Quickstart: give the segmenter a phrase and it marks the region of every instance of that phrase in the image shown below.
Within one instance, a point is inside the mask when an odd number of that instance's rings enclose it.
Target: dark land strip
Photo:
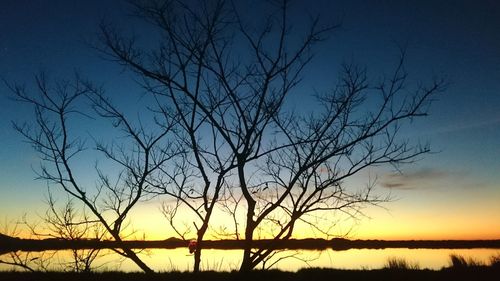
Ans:
[[[279,240],[267,239],[252,241],[254,248],[277,249],[285,249],[324,250],[329,249],[338,250],[361,249],[407,248],[414,249],[420,248],[433,249],[464,249],[481,248],[500,249],[500,239],[492,240],[351,240],[340,238],[335,238],[330,240],[320,239],[301,239]],[[170,249],[186,247],[188,246],[189,241],[173,238],[162,240],[149,241],[139,240],[130,240],[119,242],[114,241],[80,240],[48,239],[21,239],[0,234],[0,253],[20,250],[25,251],[61,250],[68,249],[109,249],[125,247],[135,249]],[[205,249],[218,249],[227,250],[244,248],[244,240],[207,240],[202,242],[201,247]]]

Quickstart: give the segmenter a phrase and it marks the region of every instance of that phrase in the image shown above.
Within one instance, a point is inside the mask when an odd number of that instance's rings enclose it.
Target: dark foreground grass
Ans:
[[[87,273],[51,272],[41,273],[19,272],[0,272],[0,280],[5,281],[10,280],[29,281],[27,280],[79,281],[109,281],[113,280],[128,281],[140,281],[173,280],[186,281],[197,280],[201,281],[224,280],[242,280],[263,281],[267,280],[292,281],[311,281],[334,280],[348,281],[365,280],[371,281],[380,280],[423,280],[427,281],[438,280],[500,280],[500,268],[496,267],[482,266],[477,267],[455,268],[445,268],[441,270],[399,269],[355,270],[321,269],[303,269],[296,272],[285,272],[276,270],[258,271],[253,271],[245,274],[236,272],[202,272],[197,274],[184,272],[176,272],[160,273],[149,275],[142,273],[107,272],[93,273]]]

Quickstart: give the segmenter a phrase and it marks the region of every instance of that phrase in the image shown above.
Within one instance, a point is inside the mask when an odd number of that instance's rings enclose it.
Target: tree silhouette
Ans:
[[[42,100],[32,98],[17,87],[11,87],[19,99],[35,106],[37,130],[33,135],[27,127],[16,127],[34,146],[44,160],[54,166],[54,170],[42,168],[40,177],[59,185],[67,192],[84,204],[115,240],[121,241],[122,225],[130,211],[143,196],[151,195],[169,198],[162,210],[178,235],[186,240],[189,229],[177,227],[175,219],[181,206],[190,210],[197,237],[194,270],[200,269],[203,240],[210,228],[214,227],[214,212],[219,208],[230,214],[234,225],[234,237],[245,241],[240,271],[250,270],[262,263],[273,264],[268,260],[275,253],[275,249],[255,249],[253,242],[260,232],[277,241],[290,239],[299,224],[308,225],[329,238],[339,212],[356,218],[363,206],[385,202],[387,198],[373,195],[373,184],[360,188],[345,184],[346,180],[373,166],[401,164],[414,161],[416,157],[429,151],[429,147],[405,139],[400,133],[400,127],[406,122],[425,115],[434,96],[445,88],[442,80],[434,80],[426,86],[410,87],[404,67],[404,50],[387,79],[375,83],[367,75],[366,70],[354,64],[344,64],[331,91],[320,93],[302,93],[301,99],[308,99],[315,110],[295,109],[291,96],[294,92],[305,91],[302,78],[314,54],[313,50],[337,25],[322,26],[318,18],[312,18],[302,35],[292,31],[289,1],[272,1],[269,15],[260,18],[261,25],[250,25],[239,4],[229,1],[194,1],[157,0],[153,1],[131,1],[136,16],[151,24],[155,46],[124,35],[110,24],[100,24],[100,41],[95,45],[105,56],[133,72],[153,102],[148,108],[154,117],[154,131],[147,132],[143,126],[136,127],[117,109],[103,91],[87,82],[71,86],[73,93],[58,91],[59,100],[54,101],[43,83],[38,83]],[[79,143],[69,140],[66,123],[68,115],[75,112],[71,105],[81,96],[89,98],[98,115],[111,121],[125,132],[135,149],[127,150],[122,146],[97,144],[97,150],[123,168],[117,184],[113,184],[102,172],[98,173],[101,184],[96,195],[90,197],[72,175],[70,159],[84,150]],[[134,261],[146,272],[151,271],[130,248],[119,252]],[[97,199],[105,189],[111,194],[103,208],[98,208]],[[111,222],[101,214],[106,211],[116,215]],[[46,118],[46,113],[55,114],[57,122]]]
[[[55,199],[49,190],[46,202],[48,207],[42,219],[42,224],[30,224],[27,220],[23,223],[30,228],[32,234],[39,239],[42,238],[52,238],[73,241],[85,239],[92,239],[96,241],[101,241],[105,233],[101,225],[98,220],[92,220],[85,210],[81,211],[75,207],[75,202],[69,197],[60,209]],[[72,260],[64,264],[65,270],[69,270],[77,272],[90,272],[94,268],[93,264],[100,254],[101,249],[71,249]]]
[[[14,122],[14,128],[30,143],[41,159],[41,165],[37,172],[38,179],[47,181],[50,186],[61,188],[72,200],[76,200],[82,205],[85,215],[79,225],[96,224],[105,232],[107,238],[120,242],[130,234],[126,229],[130,212],[146,196],[144,192],[148,177],[153,176],[176,152],[172,150],[170,141],[166,139],[171,127],[164,126],[154,133],[149,133],[141,126],[136,126],[127,119],[124,114],[111,104],[110,100],[104,97],[102,89],[96,87],[77,76],[71,81],[57,81],[51,84],[43,73],[36,77],[36,90],[33,94],[23,86],[16,84],[7,84],[16,99],[32,106],[34,113],[33,121],[20,124]],[[78,132],[77,126],[71,122],[77,117],[90,118],[84,107],[84,100],[89,101],[97,115],[112,122],[125,136],[122,143],[112,142],[108,144],[95,140],[95,148],[116,167],[118,172],[113,175],[106,173],[96,164],[95,168],[96,172],[95,186],[88,186],[84,179],[89,176],[77,173],[74,168],[78,163],[77,158],[87,151],[84,138]],[[53,208],[47,218],[49,227],[54,226],[65,233],[63,238],[75,239],[71,235],[81,230],[69,228],[65,220],[57,217],[58,212]],[[135,251],[124,246],[120,249],[112,249],[117,253],[130,259],[146,272],[153,272],[139,257]],[[72,204],[62,215],[75,215]],[[96,238],[81,236],[93,233],[79,233],[78,238]],[[49,201],[49,207],[55,208],[55,201]],[[99,238],[105,237],[99,234]]]
[[[272,254],[273,249],[261,249],[253,251],[252,242],[258,229],[273,227],[272,239],[290,239],[297,222],[306,223],[325,234],[331,226],[331,212],[340,211],[355,216],[361,206],[383,202],[385,198],[373,196],[371,185],[364,189],[354,189],[344,185],[344,181],[368,167],[385,164],[395,165],[413,161],[415,157],[429,151],[428,146],[413,144],[399,136],[399,129],[403,122],[425,115],[433,96],[444,89],[444,82],[436,79],[428,86],[421,86],[413,90],[407,88],[407,75],[404,69],[404,51],[391,77],[373,85],[365,70],[355,65],[344,64],[336,86],[328,93],[311,95],[319,109],[308,113],[293,112],[287,104],[291,93],[301,82],[301,76],[314,55],[310,50],[337,26],[320,27],[318,19],[314,19],[300,41],[292,34],[289,16],[289,0],[273,2],[275,12],[264,19],[265,24],[259,29],[246,23],[237,6],[230,1],[199,1],[192,5],[174,1],[133,1],[136,14],[151,24],[158,32],[158,48],[151,50],[144,48],[134,39],[127,38],[108,25],[101,25],[101,51],[132,71],[144,81],[144,86],[155,99],[158,112],[171,118],[178,118],[180,126],[179,139],[184,140],[188,151],[171,180],[155,184],[162,192],[178,198],[192,209],[203,223],[197,230],[199,246],[209,225],[214,206],[223,199],[220,192],[229,189],[237,191],[244,199],[244,234],[245,246],[241,270],[253,268]],[[199,268],[201,249],[196,254],[195,271]],[[187,202],[188,198],[198,202],[200,206]],[[326,218],[326,223],[318,224],[318,220]],[[368,104],[367,95],[373,100]]]

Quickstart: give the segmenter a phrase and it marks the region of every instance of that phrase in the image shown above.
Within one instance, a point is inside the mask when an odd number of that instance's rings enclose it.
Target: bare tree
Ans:
[[[222,188],[237,189],[244,199],[245,216],[244,235],[245,246],[241,270],[250,270],[273,254],[273,249],[253,250],[252,242],[256,231],[272,227],[270,236],[275,240],[290,239],[297,222],[308,224],[327,235],[333,223],[317,224],[318,220],[335,217],[332,213],[338,211],[355,217],[362,206],[383,202],[386,198],[372,195],[372,185],[365,188],[354,188],[343,185],[344,181],[369,167],[386,164],[395,165],[413,161],[417,156],[429,151],[428,147],[410,143],[398,134],[400,126],[408,120],[425,115],[432,97],[443,89],[444,83],[436,80],[427,87],[421,86],[413,91],[407,87],[407,76],[404,70],[404,52],[391,78],[373,86],[364,70],[354,65],[344,65],[338,84],[333,90],[324,94],[309,95],[322,110],[296,114],[285,102],[301,80],[301,75],[312,58],[311,48],[337,25],[321,27],[317,18],[312,20],[301,41],[292,35],[289,19],[289,0],[273,3],[277,9],[265,19],[262,29],[249,26],[235,4],[222,1],[196,1],[196,5],[189,5],[179,1],[133,1],[137,14],[159,30],[158,48],[152,51],[141,47],[135,39],[128,39],[106,25],[101,27],[102,51],[143,78],[144,86],[157,100],[157,112],[171,118],[178,117],[183,130],[178,131],[178,138],[184,140],[188,152],[175,168],[175,172],[167,172],[169,179],[153,185],[187,205],[203,223],[197,228],[199,245],[208,228],[214,207],[221,198]],[[195,271],[200,261],[201,248],[195,259]]]
[[[158,30],[158,43],[156,49],[124,36],[109,25],[101,24],[101,43],[98,47],[103,53],[138,75],[155,103],[151,108],[155,118],[156,132],[146,133],[143,127],[135,128],[99,89],[88,85],[74,94],[59,94],[61,102],[53,102],[43,83],[38,83],[42,94],[42,101],[31,98],[18,88],[12,88],[19,98],[34,105],[39,133],[32,135],[26,127],[17,127],[49,163],[53,163],[56,173],[43,167],[40,177],[55,183],[84,204],[115,240],[121,241],[122,225],[131,209],[145,194],[166,195],[175,200],[168,201],[163,209],[172,227],[179,208],[183,206],[192,212],[199,247],[195,252],[195,271],[199,270],[204,237],[212,225],[212,218],[217,206],[230,213],[234,221],[236,238],[239,238],[238,209],[244,207],[244,250],[241,271],[249,270],[273,257],[274,249],[254,249],[253,242],[257,233],[267,229],[266,236],[278,241],[291,238],[298,224],[307,224],[328,237],[337,212],[356,217],[363,206],[384,202],[386,198],[373,195],[373,185],[360,188],[346,185],[344,181],[370,167],[381,165],[397,165],[416,160],[417,156],[429,151],[428,146],[411,143],[400,135],[400,126],[416,117],[425,116],[433,96],[443,90],[444,82],[436,80],[425,86],[410,89],[404,66],[404,51],[390,78],[374,84],[364,70],[354,65],[344,65],[334,89],[323,94],[303,94],[317,103],[315,111],[294,110],[289,97],[297,88],[306,67],[313,58],[312,48],[338,25],[321,26],[318,18],[313,18],[300,39],[297,32],[291,32],[288,0],[276,1],[260,27],[249,25],[237,4],[225,0],[187,2],[172,0],[132,1],[136,14]],[[67,140],[66,117],[73,112],[71,105],[79,95],[89,96],[99,116],[110,119],[125,132],[134,145],[133,156],[122,146],[97,145],[97,149],[125,170],[114,184],[99,171],[100,184],[97,194],[90,198],[71,173],[70,158],[83,150],[82,145]],[[145,271],[151,271],[130,249],[122,249],[122,254],[132,259]],[[99,209],[96,202],[102,191],[108,191],[108,200],[103,201],[106,207]],[[57,128],[44,116],[50,112],[59,117]],[[180,237],[185,238],[190,229],[173,227]],[[116,215],[111,223],[101,215],[106,210]],[[172,153],[172,143],[168,141],[170,135],[175,138],[178,153]]]
[[[366,188],[345,185],[344,181],[369,167],[387,164],[396,166],[414,161],[417,156],[429,152],[428,145],[412,144],[398,134],[402,122],[427,114],[428,106],[434,95],[443,90],[443,81],[434,81],[427,87],[420,87],[412,92],[406,93],[406,73],[403,68],[404,52],[391,78],[374,86],[370,86],[364,70],[351,65],[344,65],[338,84],[333,92],[317,96],[318,102],[323,108],[319,113],[310,115],[306,118],[289,115],[275,115],[274,124],[285,137],[284,143],[271,147],[261,164],[257,166],[257,176],[250,180],[252,188],[245,195],[246,201],[255,202],[252,218],[247,217],[247,236],[263,225],[269,229],[272,225],[277,230],[271,235],[275,240],[290,239],[297,223],[306,224],[327,237],[331,236],[331,228],[336,222],[335,212],[341,212],[355,218],[360,214],[360,209],[368,204],[378,204],[389,199],[372,194],[374,184],[368,184]],[[254,268],[273,253],[273,249],[260,249],[254,252],[246,249],[242,266],[243,270]],[[367,103],[367,95],[377,99],[378,104],[372,110]]]
[[[249,206],[249,217],[253,217],[255,204],[250,197],[245,173],[246,165],[280,148],[265,150],[264,143],[274,118],[278,115],[286,96],[299,81],[299,74],[310,59],[309,48],[332,27],[322,28],[314,21],[303,42],[291,52],[286,45],[288,30],[286,19],[287,3],[282,4],[283,20],[279,30],[275,53],[264,51],[263,41],[273,34],[274,15],[269,16],[264,30],[254,39],[240,19],[234,6],[225,1],[199,1],[194,6],[185,5],[179,1],[133,1],[137,14],[158,28],[161,40],[158,50],[149,52],[136,46],[136,41],[122,36],[108,25],[101,25],[102,51],[143,77],[145,87],[157,100],[157,112],[170,118],[178,117],[180,126],[183,130],[178,131],[178,138],[184,141],[189,151],[172,171],[166,171],[166,179],[153,184],[161,192],[177,198],[192,210],[201,223],[196,225],[197,231],[198,249],[195,254],[195,270],[199,269],[202,241],[209,226],[210,219],[224,186],[231,188],[236,178]],[[237,40],[243,40],[250,50],[249,57],[238,58],[234,45]],[[253,231],[246,231],[245,238],[250,249]],[[254,229],[251,222],[247,220],[247,229]]]
[[[60,188],[84,208],[84,221],[77,223],[81,225],[98,223],[106,234],[106,238],[120,242],[127,237],[127,219],[132,209],[142,200],[146,198],[144,192],[147,182],[147,178],[151,176],[172,157],[171,143],[166,137],[171,129],[167,122],[153,134],[148,132],[140,125],[132,123],[105,97],[102,89],[94,86],[78,77],[71,81],[62,81],[50,84],[43,74],[36,77],[36,94],[31,94],[24,86],[8,84],[16,99],[32,106],[34,110],[33,120],[22,125],[15,123],[14,127],[33,147],[40,156],[41,166],[37,172],[38,178]],[[96,163],[96,186],[87,186],[73,167],[86,149],[84,138],[70,121],[76,116],[89,119],[89,113],[82,109],[87,104],[83,101],[88,101],[100,117],[107,119],[124,134],[123,143],[112,142],[108,144],[96,140],[95,150],[102,153],[104,159],[112,162],[119,172],[115,176],[105,173]],[[66,219],[58,217],[58,212],[54,209],[48,217],[48,224],[57,227],[53,231],[63,230],[62,235],[72,235],[78,230],[64,224]],[[142,261],[134,250],[124,246],[119,249],[113,249],[119,254],[130,259],[145,272],[153,271]],[[75,215],[72,204],[64,211],[62,215]],[[48,205],[54,207],[53,203]]]
[[[153,94],[157,102],[157,113],[169,119],[174,118],[179,120],[179,128],[176,132],[178,139],[188,151],[167,170],[164,170],[163,176],[152,180],[151,185],[157,188],[151,192],[169,195],[176,199],[175,206],[162,208],[171,222],[180,202],[194,213],[193,222],[197,236],[194,270],[199,271],[204,236],[209,228],[210,220],[219,198],[226,179],[236,167],[233,141],[234,136],[229,135],[225,124],[220,124],[225,114],[223,107],[227,107],[227,98],[220,95],[218,88],[226,86],[213,84],[212,80],[217,78],[218,73],[214,70],[222,67],[223,58],[217,56],[227,56],[218,49],[226,47],[222,46],[230,43],[223,33],[232,19],[228,16],[228,7],[222,0],[211,3],[200,2],[200,9],[193,9],[179,1],[134,1],[137,14],[158,27],[166,40],[160,44],[159,51],[145,54],[135,48],[133,40],[124,39],[108,26],[102,25],[101,30],[103,46],[102,51],[116,58],[125,65],[132,66],[135,71],[144,76],[144,87]],[[151,65],[155,70],[147,70],[147,58],[151,58]],[[228,152],[224,151],[229,139],[232,147]],[[175,23],[184,17],[190,18],[181,24]],[[161,75],[150,80],[155,75]],[[211,70],[206,67],[215,68]]]
[[[44,216],[41,216],[42,222],[34,224],[29,222],[24,218],[24,223],[30,230],[32,235],[39,239],[51,238],[60,239],[71,241],[88,240],[101,241],[105,234],[99,220],[92,220],[85,210],[80,211],[76,207],[73,199],[69,197],[63,205],[59,207],[49,188],[47,202],[48,207]],[[93,268],[94,261],[99,257],[101,249],[71,249],[72,260],[65,265],[65,269],[77,272],[90,272]]]
[[[48,207],[44,215],[40,216],[42,222],[34,222],[28,219],[25,214],[20,221],[10,224],[15,226],[10,232],[7,227],[3,233],[7,233],[11,236],[18,236],[23,232],[23,235],[29,235],[31,239],[54,239],[71,241],[75,241],[91,239],[99,242],[104,234],[101,228],[98,221],[92,221],[86,213],[87,212],[77,210],[74,203],[70,197],[60,208],[49,189],[49,195],[46,202]],[[57,255],[57,251],[45,251],[39,252],[19,251],[11,252],[4,256],[9,259],[0,259],[0,263],[19,267],[29,271],[44,271],[57,269],[60,270],[68,270],[78,272],[89,272],[96,268],[93,264],[96,259],[100,256],[100,249],[79,249],[71,248],[71,260],[64,258],[59,262],[54,262],[54,259]],[[20,225],[24,231],[16,231]]]

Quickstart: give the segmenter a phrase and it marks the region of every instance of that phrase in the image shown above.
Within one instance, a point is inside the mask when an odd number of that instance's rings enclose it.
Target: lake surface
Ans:
[[[295,271],[301,268],[316,267],[347,269],[375,269],[384,267],[389,258],[403,258],[413,264],[418,264],[420,268],[439,269],[450,264],[449,254],[456,254],[482,262],[488,263],[491,256],[500,254],[500,249],[421,249],[387,248],[385,249],[351,249],[343,251],[326,250],[320,251],[315,250],[283,251],[275,255],[266,265],[270,265],[279,258],[288,257],[277,263],[272,268],[289,271]],[[145,250],[140,254],[143,261],[156,271],[190,271],[193,266],[193,256],[189,254],[187,248],[179,248],[177,249],[153,249]],[[216,250],[208,249],[202,251],[202,270],[228,271],[238,269],[241,260],[242,250]],[[140,271],[134,263],[108,250],[102,250],[99,258],[94,261],[93,266],[103,270]],[[71,251],[64,251],[48,251],[40,253],[30,253],[29,259],[35,258],[41,254],[50,261],[49,269],[60,270],[71,263]],[[6,265],[0,265],[0,270],[6,270],[12,268]],[[8,254],[0,256],[0,260],[7,260]],[[18,252],[23,256],[27,253]]]

